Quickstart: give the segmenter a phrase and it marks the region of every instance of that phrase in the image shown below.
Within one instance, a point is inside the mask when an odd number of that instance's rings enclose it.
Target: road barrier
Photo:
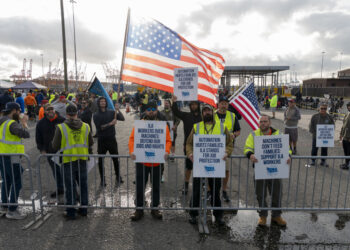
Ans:
[[[222,199],[223,179],[217,179],[191,178],[188,195],[183,194],[185,165],[186,156],[172,156],[164,165],[164,173],[162,165],[148,167],[141,164],[134,165],[129,156],[107,155],[78,155],[78,157],[87,157],[87,161],[70,161],[62,164],[62,155],[52,154],[43,154],[39,156],[32,169],[30,161],[27,155],[1,155],[0,156],[5,162],[5,157],[21,157],[21,164],[25,170],[21,178],[23,188],[17,203],[8,205],[16,205],[20,207],[30,207],[34,220],[23,228],[27,228],[35,224],[35,228],[39,227],[43,222],[47,220],[55,209],[66,208],[67,215],[79,213],[83,215],[93,209],[140,210],[161,210],[166,212],[189,211],[192,215],[198,212],[199,232],[208,233],[207,216],[210,210],[236,214],[238,210],[257,210],[263,214],[270,209],[275,216],[282,211],[350,211],[349,198],[349,188],[350,172],[342,169],[338,166],[350,157],[338,156],[319,157],[301,156],[293,156],[288,179],[255,181],[254,176],[254,169],[250,161],[244,155],[232,156],[227,160],[229,176],[226,192],[229,199]],[[321,159],[327,159],[328,166],[320,164]],[[35,169],[36,188],[33,184],[33,173]],[[312,167],[310,159],[316,159],[316,164]],[[65,157],[77,157],[77,155],[65,155]],[[215,211],[215,215],[221,214]]]

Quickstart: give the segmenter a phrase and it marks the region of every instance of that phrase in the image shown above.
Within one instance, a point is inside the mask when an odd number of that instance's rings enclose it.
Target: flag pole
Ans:
[[[118,86],[118,90],[117,92],[118,96],[117,103],[118,103],[120,91],[121,77],[122,79],[123,68],[125,59],[126,49],[127,37],[129,29],[130,17],[130,8],[128,8],[127,18],[126,23],[124,39],[123,50],[121,65],[120,73],[119,77]]]
[[[85,91],[89,91],[88,90],[90,87],[96,74],[96,73],[95,71]]]
[[[244,85],[240,86],[238,90],[236,91],[235,92],[235,93],[230,96],[229,101],[230,101],[241,92],[242,88],[243,90],[247,84],[245,83]]]

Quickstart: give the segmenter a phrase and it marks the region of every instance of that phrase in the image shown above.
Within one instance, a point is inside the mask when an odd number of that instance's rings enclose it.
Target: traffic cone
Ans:
[[[127,102],[126,109],[126,113],[129,113],[130,111],[130,106]]]

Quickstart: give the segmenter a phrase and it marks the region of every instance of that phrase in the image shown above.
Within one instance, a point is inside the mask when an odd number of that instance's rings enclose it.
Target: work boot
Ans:
[[[132,221],[139,221],[144,215],[144,214],[143,210],[136,210],[134,214],[130,217]]]
[[[225,202],[230,202],[230,199],[227,193],[227,191],[223,191],[222,194],[222,196]]]
[[[194,225],[198,223],[197,220],[197,216],[191,215],[189,221],[190,224]]]
[[[224,221],[222,216],[218,216],[220,217],[216,217],[215,220],[215,221],[218,225],[219,226],[224,226],[225,225],[225,221]]]
[[[151,213],[154,218],[160,220],[162,219],[162,213],[158,210],[152,210]]]
[[[64,193],[64,191],[63,190],[59,190],[59,192],[58,190],[56,194],[56,191],[52,192],[50,195],[51,198],[56,198],[58,194],[58,196],[65,194]]]
[[[17,220],[21,220],[26,218],[26,215],[21,213],[17,210],[13,211],[8,211],[6,214],[6,218],[11,219]]]
[[[286,221],[280,216],[276,217],[273,217],[271,220],[271,222],[275,223],[279,226],[286,226],[287,222],[286,224]]]
[[[100,187],[103,188],[107,186],[106,182],[105,181],[105,177],[103,181],[102,179],[100,182]]]
[[[349,170],[349,165],[348,165],[344,163],[345,164],[343,164],[339,167],[344,170]]]
[[[8,213],[8,208],[6,207],[0,206],[0,217],[4,215],[6,215],[7,211]]]
[[[121,177],[119,179],[118,177],[116,178],[115,187],[118,187],[125,182],[123,180]]]
[[[321,161],[320,166],[323,166],[328,168],[329,166],[325,161]]]
[[[258,225],[261,226],[266,226],[267,221],[267,217],[265,216],[260,216],[259,220],[258,221]]]

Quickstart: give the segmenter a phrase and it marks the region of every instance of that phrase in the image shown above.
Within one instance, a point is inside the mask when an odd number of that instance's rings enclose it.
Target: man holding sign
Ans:
[[[332,117],[327,113],[327,109],[328,107],[327,103],[321,103],[319,109],[319,113],[313,115],[310,122],[309,126],[309,130],[312,135],[312,150],[311,155],[313,156],[317,156],[318,151],[318,147],[321,147],[321,156],[327,156],[328,154],[328,149],[329,145],[317,145],[317,137],[321,137],[321,133],[324,134],[323,132],[323,128],[317,125],[333,125],[333,146],[334,144],[334,121]],[[321,164],[319,165],[327,167],[329,166],[326,163],[326,159],[321,159]],[[315,159],[312,159],[311,166],[315,166]],[[327,142],[329,141],[327,140],[323,140]]]
[[[266,208],[268,206],[266,200],[267,188],[271,197],[272,202],[272,207],[280,207],[282,198],[282,179],[260,179],[255,181],[255,191],[258,202],[260,207]],[[255,154],[256,150],[254,139],[257,136],[263,136],[280,135],[279,130],[274,129],[270,126],[271,122],[269,117],[266,115],[261,115],[259,122],[259,128],[253,132],[247,137],[246,142],[244,149],[244,154],[255,164],[259,162]],[[272,217],[271,221],[281,226],[286,226],[286,222],[281,216],[282,210],[272,210]],[[267,210],[259,210],[258,212],[260,217],[258,223],[259,226],[266,226],[266,223],[268,212]],[[291,159],[288,156],[287,164],[290,164]],[[289,150],[289,154],[292,154],[291,150]],[[256,179],[258,179],[256,175]]]
[[[160,163],[164,163],[167,159],[171,148],[171,139],[169,129],[165,121],[157,121],[157,114],[158,112],[156,103],[152,101],[148,103],[145,109],[145,115],[143,121],[135,121],[135,126],[132,131],[129,140],[129,152],[131,159],[136,162],[136,207],[144,207],[145,194],[144,194],[149,175],[151,176],[152,188],[152,207],[158,207],[160,196],[160,178],[161,174]],[[138,208],[131,218],[134,222],[140,220],[144,214],[143,209]],[[159,210],[152,210],[151,214],[157,219],[162,219],[162,215]],[[164,155],[160,155],[159,152],[164,152]]]
[[[225,177],[225,163],[227,156],[231,155],[233,149],[233,145],[230,133],[223,123],[217,122],[214,118],[213,107],[207,104],[205,104],[202,109],[203,122],[195,123],[186,143],[186,150],[187,156],[193,163],[197,152],[194,153],[194,135],[224,135],[225,145],[225,152],[222,159],[217,159],[216,149],[212,147],[210,151],[206,151],[203,155],[207,154],[211,161],[216,162],[223,160],[222,165],[221,177]],[[220,191],[221,189],[221,178],[208,178],[211,196],[211,205],[215,207],[221,207]],[[192,207],[199,207],[201,190],[201,179],[195,177],[203,177],[201,176],[196,176],[196,171],[194,171],[193,186],[193,193],[190,205]],[[213,214],[214,214],[216,221],[219,225],[224,225],[223,216],[223,210],[214,210]],[[191,210],[190,214],[191,217],[190,222],[192,225],[197,223],[198,210]],[[205,168],[208,175],[217,170],[209,164]],[[208,143],[207,148],[212,144],[221,144],[212,142]],[[219,138],[215,138],[215,142],[219,141]],[[195,163],[193,167],[197,167]]]

